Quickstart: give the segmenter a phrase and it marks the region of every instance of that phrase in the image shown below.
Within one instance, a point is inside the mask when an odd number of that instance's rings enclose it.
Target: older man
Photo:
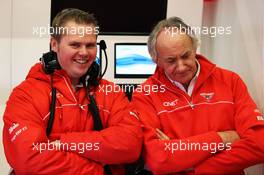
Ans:
[[[220,68],[201,55],[196,54],[197,44],[197,39],[192,29],[179,18],[175,17],[171,17],[158,23],[150,35],[148,41],[149,52],[157,66],[155,73],[142,84],[142,86],[151,85],[159,86],[159,89],[155,88],[148,96],[143,92],[136,92],[133,96],[132,103],[136,106],[140,119],[144,126],[143,130],[144,136],[144,150],[143,155],[147,168],[155,174],[186,174],[190,175],[197,174],[225,174],[240,175],[244,174],[243,169],[247,167],[264,161],[264,123],[262,115],[251,98],[244,83],[238,75],[233,72]]]

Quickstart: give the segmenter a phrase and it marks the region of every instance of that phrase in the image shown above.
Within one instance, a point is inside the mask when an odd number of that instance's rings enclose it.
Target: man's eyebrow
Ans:
[[[169,56],[167,57],[164,58],[168,60],[171,59],[175,59],[177,57],[173,56]]]
[[[168,61],[173,61],[177,58],[174,56],[167,56],[169,57],[164,57],[163,60]]]
[[[190,50],[188,50],[186,51],[181,54],[180,53],[180,57],[185,56],[183,55],[189,54],[193,51]],[[177,57],[172,55],[170,56],[164,57],[165,60],[169,60],[174,59]]]
[[[184,52],[179,56],[184,56],[184,55],[192,53],[191,52],[191,50],[188,50]]]
[[[92,42],[86,42],[74,41],[70,41],[69,44],[82,44],[92,46],[96,46],[96,43]]]
[[[69,44],[80,44],[82,42],[74,41],[70,41]]]

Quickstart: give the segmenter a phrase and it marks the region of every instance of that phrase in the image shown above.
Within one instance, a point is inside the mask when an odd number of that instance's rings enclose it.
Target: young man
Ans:
[[[98,29],[96,20],[92,15],[83,11],[76,9],[65,9],[56,16],[52,23],[53,31],[51,41],[51,49],[57,54],[57,61],[55,58],[46,68],[44,64],[38,63],[32,67],[26,79],[17,87],[13,91],[7,103],[6,110],[4,114],[4,129],[3,138],[6,157],[15,174],[72,174],[89,174],[93,175],[114,174],[119,175],[124,174],[124,168],[120,164],[128,163],[137,160],[141,149],[142,135],[141,127],[137,117],[124,94],[120,92],[109,92],[109,89],[113,89],[114,84],[106,80],[98,78],[95,71],[92,67],[96,57],[97,48],[96,48]],[[53,112],[50,111],[53,102],[55,102],[55,111],[54,120],[49,131],[46,131],[50,121]],[[53,73],[47,74],[48,69],[57,64],[59,65]],[[101,121],[103,129],[99,129],[95,130],[95,122]],[[53,94],[52,89],[56,89],[56,102],[52,98]],[[92,78],[94,82],[90,81]]]
[[[132,100],[143,124],[144,146],[143,156],[147,167],[155,174],[182,174],[180,175],[207,174],[213,175],[220,174],[240,175],[244,174],[243,169],[247,167],[264,161],[264,124],[263,117],[248,93],[246,86],[237,74],[232,72],[218,67],[203,56],[196,54],[197,44],[197,39],[190,27],[177,17],[173,17],[162,21],[156,25],[148,40],[148,46],[150,54],[157,64],[157,68],[154,75],[141,85],[153,87],[149,96],[144,92],[137,91],[133,96]]]

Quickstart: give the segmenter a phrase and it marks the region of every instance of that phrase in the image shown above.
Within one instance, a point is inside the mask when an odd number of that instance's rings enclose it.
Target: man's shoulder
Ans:
[[[145,86],[148,85],[146,86],[152,85],[156,85],[161,83],[159,82],[158,81],[157,76],[158,75],[154,74],[152,75],[145,80],[145,81],[140,84],[141,86]]]
[[[50,91],[50,87],[45,83],[41,81],[39,81],[33,78],[27,78],[27,79],[21,82],[20,84],[13,88],[12,93],[12,95],[24,95],[29,97],[38,99],[40,96],[44,95],[46,96]]]
[[[240,78],[238,74],[235,72],[228,69],[227,69],[220,67],[217,66],[213,74],[214,76],[219,77],[226,79],[231,79],[229,78],[234,79]]]
[[[142,83],[138,85],[136,89],[134,91],[135,95],[142,96],[147,96],[149,97],[154,95],[155,96],[159,94],[160,93],[164,93],[165,91],[165,85],[161,82],[159,81],[155,75],[152,75],[146,80]]]
[[[111,85],[111,86],[115,85],[115,83],[109,80],[105,79],[101,79],[99,84],[102,85]]]
[[[233,87],[236,83],[237,81],[241,81],[241,79],[239,75],[233,71],[223,68],[219,67],[216,67],[214,72],[212,73],[212,77],[219,83],[227,85],[229,87]]]

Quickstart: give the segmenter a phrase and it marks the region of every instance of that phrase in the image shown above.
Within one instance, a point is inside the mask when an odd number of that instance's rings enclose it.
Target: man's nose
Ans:
[[[185,66],[184,61],[180,60],[177,61],[175,67],[176,65],[176,71],[180,73],[185,71],[186,67],[186,64]]]
[[[81,56],[87,56],[88,55],[88,51],[86,47],[84,46],[82,46],[81,48],[80,46],[79,53]]]

